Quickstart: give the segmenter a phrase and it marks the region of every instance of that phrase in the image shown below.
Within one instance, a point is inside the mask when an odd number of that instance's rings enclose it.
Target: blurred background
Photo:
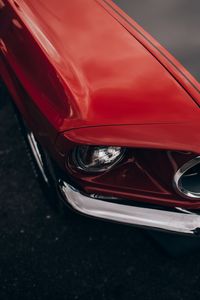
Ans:
[[[175,238],[162,234],[154,234],[148,233],[144,230],[117,224],[113,224],[91,219],[72,213],[65,215],[55,212],[48,204],[35,178],[28,159],[23,141],[10,103],[1,99],[0,108],[0,299],[70,299],[109,299],[124,299],[200,299],[200,246],[185,252],[183,248],[187,248],[187,241],[176,251]],[[169,247],[168,251],[164,250],[163,243]]]

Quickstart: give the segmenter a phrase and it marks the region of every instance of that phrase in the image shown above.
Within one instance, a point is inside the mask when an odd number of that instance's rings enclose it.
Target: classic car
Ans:
[[[200,47],[199,30],[200,20],[199,15],[200,1],[160,0],[83,0],[0,0],[0,77],[9,92],[38,173],[49,193],[49,197],[56,201],[62,201],[75,210],[86,215],[127,224],[185,234],[200,235],[200,138],[200,112],[199,55]]]

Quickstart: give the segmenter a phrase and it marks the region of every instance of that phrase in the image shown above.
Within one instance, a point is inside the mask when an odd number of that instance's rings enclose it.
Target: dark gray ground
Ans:
[[[87,300],[94,299],[118,300],[139,299],[200,299],[200,253],[191,254],[180,257],[170,258],[141,230],[131,227],[97,221],[72,214],[66,219],[53,211],[48,205],[33,175],[15,119],[10,104],[0,109],[0,240],[0,300],[17,299],[83,299]]]

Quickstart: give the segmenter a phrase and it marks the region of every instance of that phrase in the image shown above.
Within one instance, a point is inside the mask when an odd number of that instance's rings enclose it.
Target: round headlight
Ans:
[[[76,147],[73,153],[73,159],[76,166],[78,168],[85,171],[90,172],[102,172],[107,170],[114,166],[116,164],[123,158],[125,150],[124,148],[111,146],[108,147],[104,146],[80,146]]]
[[[194,200],[197,199],[199,202],[200,196],[200,156],[197,156],[183,165],[176,173],[174,177],[174,184],[175,188],[181,195]]]

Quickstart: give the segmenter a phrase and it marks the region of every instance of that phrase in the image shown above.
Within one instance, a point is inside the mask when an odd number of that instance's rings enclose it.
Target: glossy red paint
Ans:
[[[21,1],[8,1],[11,11],[10,22],[3,36],[2,40],[8,51],[3,51],[7,61],[25,89],[35,103],[56,129],[63,131],[67,129],[89,126],[129,124],[172,123],[184,122],[188,119],[198,118],[198,108],[190,97],[164,67],[118,22],[107,13],[105,9],[94,1],[60,1],[59,6],[55,0],[47,1]]]
[[[67,149],[78,143],[96,145],[117,145],[125,147],[191,151],[195,153],[200,153],[200,128],[199,119],[200,113],[199,106],[200,102],[199,83],[163,48],[137,24],[124,13],[110,0],[78,0],[70,1],[42,0],[38,1],[28,0],[3,0],[5,5],[0,8],[0,19],[2,25],[0,29],[0,74],[7,85],[18,107],[39,139],[49,150],[54,158],[64,170],[65,156]],[[141,199],[156,202],[153,194],[145,194]],[[135,199],[136,195],[132,192],[128,197],[125,189],[119,196]],[[175,203],[177,196],[171,192],[171,204]],[[93,182],[93,189],[98,190],[98,184]],[[91,186],[85,186],[85,190],[91,191]],[[144,183],[145,178],[141,177],[140,184]],[[157,203],[163,203],[160,197]]]

